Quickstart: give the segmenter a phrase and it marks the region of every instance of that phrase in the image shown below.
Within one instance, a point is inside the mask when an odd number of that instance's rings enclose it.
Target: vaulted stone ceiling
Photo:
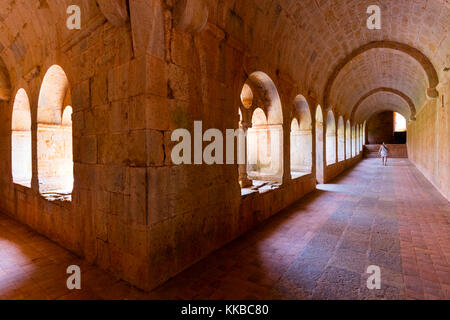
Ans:
[[[328,93],[326,92],[327,84],[336,67],[357,49],[372,42],[393,41],[420,51],[431,63],[439,80],[448,77],[450,38],[449,39],[450,5],[449,0],[397,0],[383,1],[363,0],[209,0],[209,22],[217,25],[227,31],[229,35],[245,44],[251,57],[253,51],[257,59],[264,59],[263,55],[277,57],[276,68],[291,77],[303,91],[298,93],[315,95],[319,101],[349,117],[356,102],[369,91],[381,86],[399,90],[412,99],[416,108],[420,109],[426,98],[426,92],[431,85],[423,66],[409,55],[398,50],[375,48],[356,56],[339,72]],[[4,62],[12,83],[18,78],[25,76],[49,55],[55,55],[58,51],[53,48],[70,48],[70,37],[74,35],[65,26],[67,15],[65,10],[74,1],[68,0],[0,0],[0,57]],[[102,23],[105,18],[94,0],[77,0],[77,4],[82,8],[83,21],[88,25]],[[376,3],[381,6],[382,14],[382,30],[370,30],[366,28],[367,7]],[[387,105],[391,102],[388,93],[380,93],[372,102]],[[0,81],[0,86],[5,87],[5,81]]]
[[[67,0],[0,0],[0,57],[7,66],[12,83],[17,79],[25,76],[49,57],[55,56],[59,50],[52,50],[70,45],[70,38],[77,34],[70,32],[66,26],[67,15],[66,10],[75,1]],[[76,4],[80,6],[83,19],[83,26],[86,27],[91,24],[95,23],[95,20],[104,21],[105,19],[98,8],[96,2],[92,0],[77,0]]]
[[[426,99],[426,88],[428,88],[428,81],[425,73],[421,65],[415,60],[409,56],[403,53],[388,49],[378,49],[369,51],[362,55],[357,57],[340,72],[331,91],[331,100],[332,106],[336,106],[341,113],[349,117],[361,96],[375,89],[384,87],[398,90],[411,98],[415,105],[422,106]],[[383,104],[384,99],[381,98],[385,96],[386,102],[390,102],[388,97],[389,93],[381,93],[377,95],[377,100]],[[411,115],[409,109],[407,114]]]
[[[445,70],[450,64],[449,59],[450,37],[449,39],[450,3],[446,0],[399,0],[383,1],[363,0],[306,0],[298,1],[294,0],[274,1],[248,0],[250,1],[225,1],[233,10],[233,14],[245,21],[247,28],[235,28],[235,36],[239,38],[250,39],[247,44],[257,52],[259,47],[265,47],[268,55],[277,55],[277,50],[282,49],[278,59],[280,70],[295,70],[289,73],[306,92],[313,91],[322,102],[327,82],[336,66],[354,51],[363,46],[376,41],[386,41],[397,42],[418,50],[429,60],[436,71],[439,79],[449,76]],[[367,92],[379,86],[391,86],[409,95],[418,109],[423,105],[429,84],[424,71],[420,64],[408,55],[396,50],[380,49],[369,50],[356,58],[358,70],[350,70],[355,66],[353,61],[343,72],[342,78],[332,90],[329,105],[348,116],[356,101]],[[380,5],[382,12],[382,30],[369,30],[366,26],[368,7],[374,4]],[[222,9],[216,8],[217,16],[224,26],[236,26]],[[390,101],[386,93],[386,104]],[[367,79],[361,83],[356,83],[362,79]]]
[[[354,118],[357,122],[361,123],[372,115],[381,111],[389,110],[397,112],[403,115],[406,119],[410,119],[411,113],[408,103],[403,99],[399,96],[395,94],[387,92],[380,92],[370,96],[363,101],[359,106],[355,113]],[[378,106],[375,109],[374,106]]]

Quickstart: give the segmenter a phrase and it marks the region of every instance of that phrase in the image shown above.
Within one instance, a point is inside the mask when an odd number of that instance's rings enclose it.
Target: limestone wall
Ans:
[[[369,144],[379,144],[383,143],[390,144],[395,143],[394,134],[394,125],[393,112],[387,111],[389,112],[383,112],[373,116],[369,119],[368,124],[368,140]]]
[[[281,37],[266,38],[266,27],[253,32],[234,11],[217,3],[211,8],[209,20],[179,21],[181,27],[176,27],[176,11],[168,1],[137,1],[130,1],[130,17],[101,11],[94,3],[83,11],[83,29],[79,31],[66,31],[64,13],[50,23],[40,24],[42,36],[38,37],[26,30],[19,30],[30,46],[13,45],[11,54],[4,54],[13,92],[24,87],[30,100],[32,127],[32,155],[33,175],[31,188],[13,184],[11,174],[11,120],[13,101],[0,101],[0,210],[20,221],[90,261],[143,289],[151,289],[173,276],[314,189],[315,183],[315,167],[312,175],[292,180],[290,174],[290,123],[295,97],[299,94],[306,96],[312,116],[319,101],[316,91],[321,85],[315,82],[308,84],[294,80],[297,65],[283,53],[282,63],[278,60],[282,49],[270,42]],[[264,71],[273,81],[279,94],[283,110],[283,180],[280,189],[242,199],[239,185],[237,165],[172,165],[170,155],[173,144],[170,140],[172,131],[181,127],[192,131],[194,120],[203,120],[203,128],[237,129],[240,93],[248,75],[255,71]],[[74,185],[71,201],[50,201],[39,194],[37,138],[37,110],[41,84],[48,69],[54,64],[61,65],[68,77],[72,102]],[[47,21],[52,12],[58,12],[54,2],[48,7],[28,12],[38,22]],[[360,158],[354,158],[327,170],[326,176],[330,179]],[[280,23],[289,24],[288,17],[276,9],[270,11],[274,19],[280,16]],[[259,23],[270,27],[271,21],[260,16]],[[314,129],[312,150],[316,150]],[[20,7],[11,13],[19,15]],[[55,24],[61,33],[55,33]],[[327,74],[319,72],[322,79]],[[314,155],[311,163],[317,163]]]
[[[450,108],[448,100],[450,93],[450,84],[447,82],[441,86],[439,99],[428,100],[425,105],[421,108],[417,115],[417,120],[408,124],[408,151],[410,159],[417,167],[440,191],[450,201],[450,124]]]

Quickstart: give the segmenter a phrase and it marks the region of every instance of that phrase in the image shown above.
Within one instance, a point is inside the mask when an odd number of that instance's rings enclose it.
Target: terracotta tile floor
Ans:
[[[237,240],[217,251],[151,293],[144,293],[87,264],[64,249],[4,216],[0,216],[0,299],[450,299],[450,230],[449,225],[450,205],[408,160],[391,160],[389,167],[381,167],[375,158],[364,161],[331,184],[319,186],[320,189]],[[66,289],[66,267],[73,264],[80,265],[82,270],[82,290],[72,292]],[[370,264],[381,267],[382,290],[366,289],[367,268]]]

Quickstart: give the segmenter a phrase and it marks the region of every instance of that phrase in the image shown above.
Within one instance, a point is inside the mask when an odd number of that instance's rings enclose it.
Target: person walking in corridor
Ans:
[[[389,150],[384,141],[380,147],[378,154],[381,156],[382,160],[382,162],[383,166],[387,166],[388,158],[389,154]]]

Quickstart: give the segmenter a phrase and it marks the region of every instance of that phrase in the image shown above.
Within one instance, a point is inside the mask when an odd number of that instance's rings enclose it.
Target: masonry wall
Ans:
[[[33,177],[31,188],[13,184],[11,174],[11,120],[13,100],[0,103],[0,210],[20,221],[98,266],[141,288],[150,290],[300,198],[315,188],[315,167],[312,175],[294,180],[290,178],[290,128],[293,103],[298,94],[306,95],[312,116],[318,102],[307,94],[306,87],[290,78],[294,65],[279,65],[276,51],[267,52],[268,47],[275,49],[262,34],[245,34],[242,20],[222,8],[211,8],[212,13],[204,30],[198,35],[173,27],[173,10],[166,1],[150,1],[130,1],[130,21],[119,27],[113,26],[93,4],[85,14],[88,32],[64,32],[64,15],[56,23],[63,32],[59,37],[49,37],[35,45],[40,54],[18,51],[16,59],[8,62],[13,94],[20,88],[26,89],[30,101],[32,124]],[[242,199],[238,179],[238,168],[234,165],[172,165],[170,157],[173,144],[170,140],[172,131],[181,127],[192,131],[194,120],[203,120],[203,129],[216,128],[223,130],[238,127],[238,110],[241,90],[249,73],[262,70],[272,79],[278,91],[283,109],[283,183],[279,189]],[[37,107],[40,88],[46,71],[53,64],[59,64],[67,74],[72,96],[74,187],[71,202],[49,201],[40,196],[37,168]],[[315,150],[315,132],[313,132],[313,150]],[[345,169],[341,163],[336,173]],[[359,158],[344,163],[351,165]]]
[[[394,134],[394,127],[393,112],[382,112],[371,117],[368,121],[368,140],[369,144],[379,144],[384,143],[388,144],[395,143]]]
[[[0,144],[2,149],[0,155],[0,210],[22,222],[66,248],[107,269],[121,268],[119,275],[131,281],[137,279],[135,271],[130,269],[133,265],[141,269],[148,259],[142,252],[142,247],[146,247],[139,232],[133,232],[139,227],[129,221],[135,221],[140,210],[128,210],[132,198],[146,198],[145,193],[137,195],[137,185],[143,182],[134,161],[123,161],[129,154],[127,148],[138,134],[134,124],[129,125],[129,108],[139,95],[136,89],[136,82],[130,83],[130,93],[123,94],[123,89],[118,82],[125,79],[117,77],[117,70],[133,70],[138,61],[134,59],[129,25],[119,28],[112,27],[95,5],[91,4],[88,13],[83,11],[85,22],[83,29],[91,32],[77,31],[68,32],[64,27],[66,17],[52,23],[58,24],[61,31],[61,39],[51,38],[45,43],[39,43],[39,38],[35,39],[35,47],[46,46],[38,55],[23,48],[18,50],[15,63],[10,65],[12,96],[10,102],[3,102],[0,111]],[[37,109],[41,85],[47,70],[54,64],[61,66],[67,75],[72,93],[73,121],[73,168],[75,180],[71,201],[49,201],[39,194],[37,142]],[[21,88],[25,89],[30,101],[32,125],[32,159],[33,175],[31,189],[11,182],[11,119],[15,93]],[[125,222],[119,225],[118,216]],[[126,263],[129,271],[123,272]],[[120,227],[122,236],[117,236]],[[44,8],[39,13],[46,14]],[[43,30],[43,35],[50,35]],[[119,112],[122,105],[126,106]]]
[[[325,183],[330,183],[333,179],[337,177],[341,174],[346,170],[355,166],[358,162],[362,160],[362,153],[361,151],[358,155],[353,158],[344,160],[334,164],[325,167]]]
[[[449,126],[450,120],[450,109],[448,99],[450,95],[450,85],[448,82],[441,85],[440,90],[441,95],[439,99],[428,100],[418,113],[416,122],[410,122],[408,126],[408,151],[410,159],[416,166],[435,186],[449,201],[450,199],[450,130]]]

